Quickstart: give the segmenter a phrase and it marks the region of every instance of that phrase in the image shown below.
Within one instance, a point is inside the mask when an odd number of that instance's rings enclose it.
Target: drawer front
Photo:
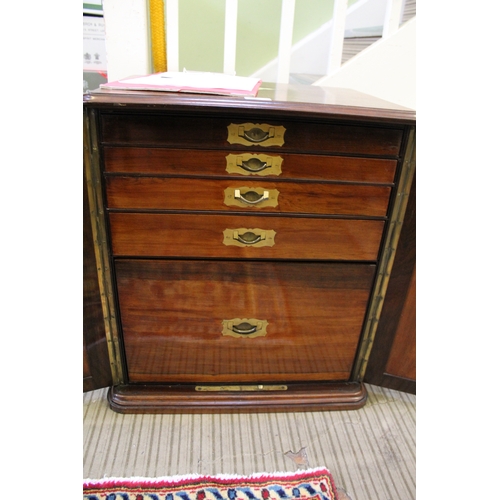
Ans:
[[[131,382],[194,382],[205,383],[325,380],[347,380],[351,372],[375,270],[374,266],[366,264],[339,264],[272,262],[250,262],[117,260],[115,266],[128,374]],[[245,320],[258,319],[262,324],[256,335],[248,334]],[[229,319],[233,335],[223,328]]]
[[[115,209],[135,209],[233,211],[237,210],[291,213],[327,214],[365,216],[386,216],[391,188],[384,186],[355,185],[324,183],[295,183],[289,182],[277,183],[247,180],[236,181],[207,179],[139,177],[107,177],[106,182],[108,207]]]
[[[315,218],[297,218],[273,216],[260,216],[128,213],[110,213],[111,242],[113,254],[117,256],[164,257],[199,257],[265,259],[324,259],[357,261],[361,260],[376,261],[384,225],[382,220],[350,220]]]
[[[314,123],[294,121],[271,121],[255,120],[258,126],[268,125],[285,128],[283,145],[267,145],[263,142],[246,145],[230,142],[228,127],[243,123],[231,118],[190,117],[171,115],[156,115],[126,114],[106,115],[101,116],[102,139],[105,144],[117,144],[179,147],[199,149],[214,149],[257,150],[332,153],[349,153],[388,156],[395,156],[399,155],[403,134],[402,129],[326,123]]]
[[[283,179],[323,180],[393,184],[397,160],[374,158],[353,158],[349,157],[278,153],[244,153],[233,151],[189,150],[180,149],[120,147],[104,147],[105,172],[122,173],[209,176],[277,177]]]

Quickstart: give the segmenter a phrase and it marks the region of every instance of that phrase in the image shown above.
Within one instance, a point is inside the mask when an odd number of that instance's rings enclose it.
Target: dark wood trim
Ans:
[[[412,394],[416,394],[416,380],[414,380],[398,376],[392,375],[384,372],[380,378],[380,381],[377,385],[391,389]]]
[[[171,112],[182,111],[183,113],[209,109],[213,112],[227,114],[234,109],[242,116],[257,110],[259,115],[263,117],[268,113],[274,114],[278,111],[282,116],[299,117],[305,114],[309,119],[314,118],[342,119],[347,121],[361,120],[365,123],[372,121],[379,125],[385,122],[411,125],[415,123],[416,115],[415,111],[372,96],[348,89],[298,85],[286,85],[263,83],[256,100],[241,97],[162,92],[112,91],[96,90],[84,95],[83,101],[97,108],[112,105],[123,111],[128,107],[135,110],[144,109],[150,113],[167,109]]]

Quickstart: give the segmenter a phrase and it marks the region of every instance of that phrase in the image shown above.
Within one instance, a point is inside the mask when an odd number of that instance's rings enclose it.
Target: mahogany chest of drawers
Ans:
[[[113,382],[109,392],[110,406],[118,412],[190,412],[322,410],[359,408],[366,400],[363,378],[389,278],[414,167],[415,123],[414,112],[347,90],[265,84],[256,99],[181,94],[93,92],[84,97],[85,163],[97,266]]]

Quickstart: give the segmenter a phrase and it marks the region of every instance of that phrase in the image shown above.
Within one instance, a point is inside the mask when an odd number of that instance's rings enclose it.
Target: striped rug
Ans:
[[[250,475],[255,472],[292,471],[299,469],[326,467],[331,472],[339,491],[344,491],[353,500],[413,500],[416,495],[416,459],[415,454],[416,396],[375,386],[368,385],[369,400],[362,409],[353,411],[252,414],[174,415],[124,415],[116,413],[108,408],[105,389],[83,393],[84,430],[83,435],[83,478],[126,477],[157,477],[192,474],[231,474]]]

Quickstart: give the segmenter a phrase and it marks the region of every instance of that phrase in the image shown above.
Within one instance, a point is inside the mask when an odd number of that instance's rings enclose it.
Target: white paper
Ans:
[[[219,89],[251,91],[260,80],[256,78],[233,76],[220,73],[196,72],[187,72],[169,72],[159,73],[147,76],[120,80],[120,83],[129,84],[170,86],[183,88],[188,87],[200,89]]]
[[[106,72],[107,68],[107,63],[105,43],[105,29],[103,17],[82,16],[83,17],[83,71],[95,71]]]

